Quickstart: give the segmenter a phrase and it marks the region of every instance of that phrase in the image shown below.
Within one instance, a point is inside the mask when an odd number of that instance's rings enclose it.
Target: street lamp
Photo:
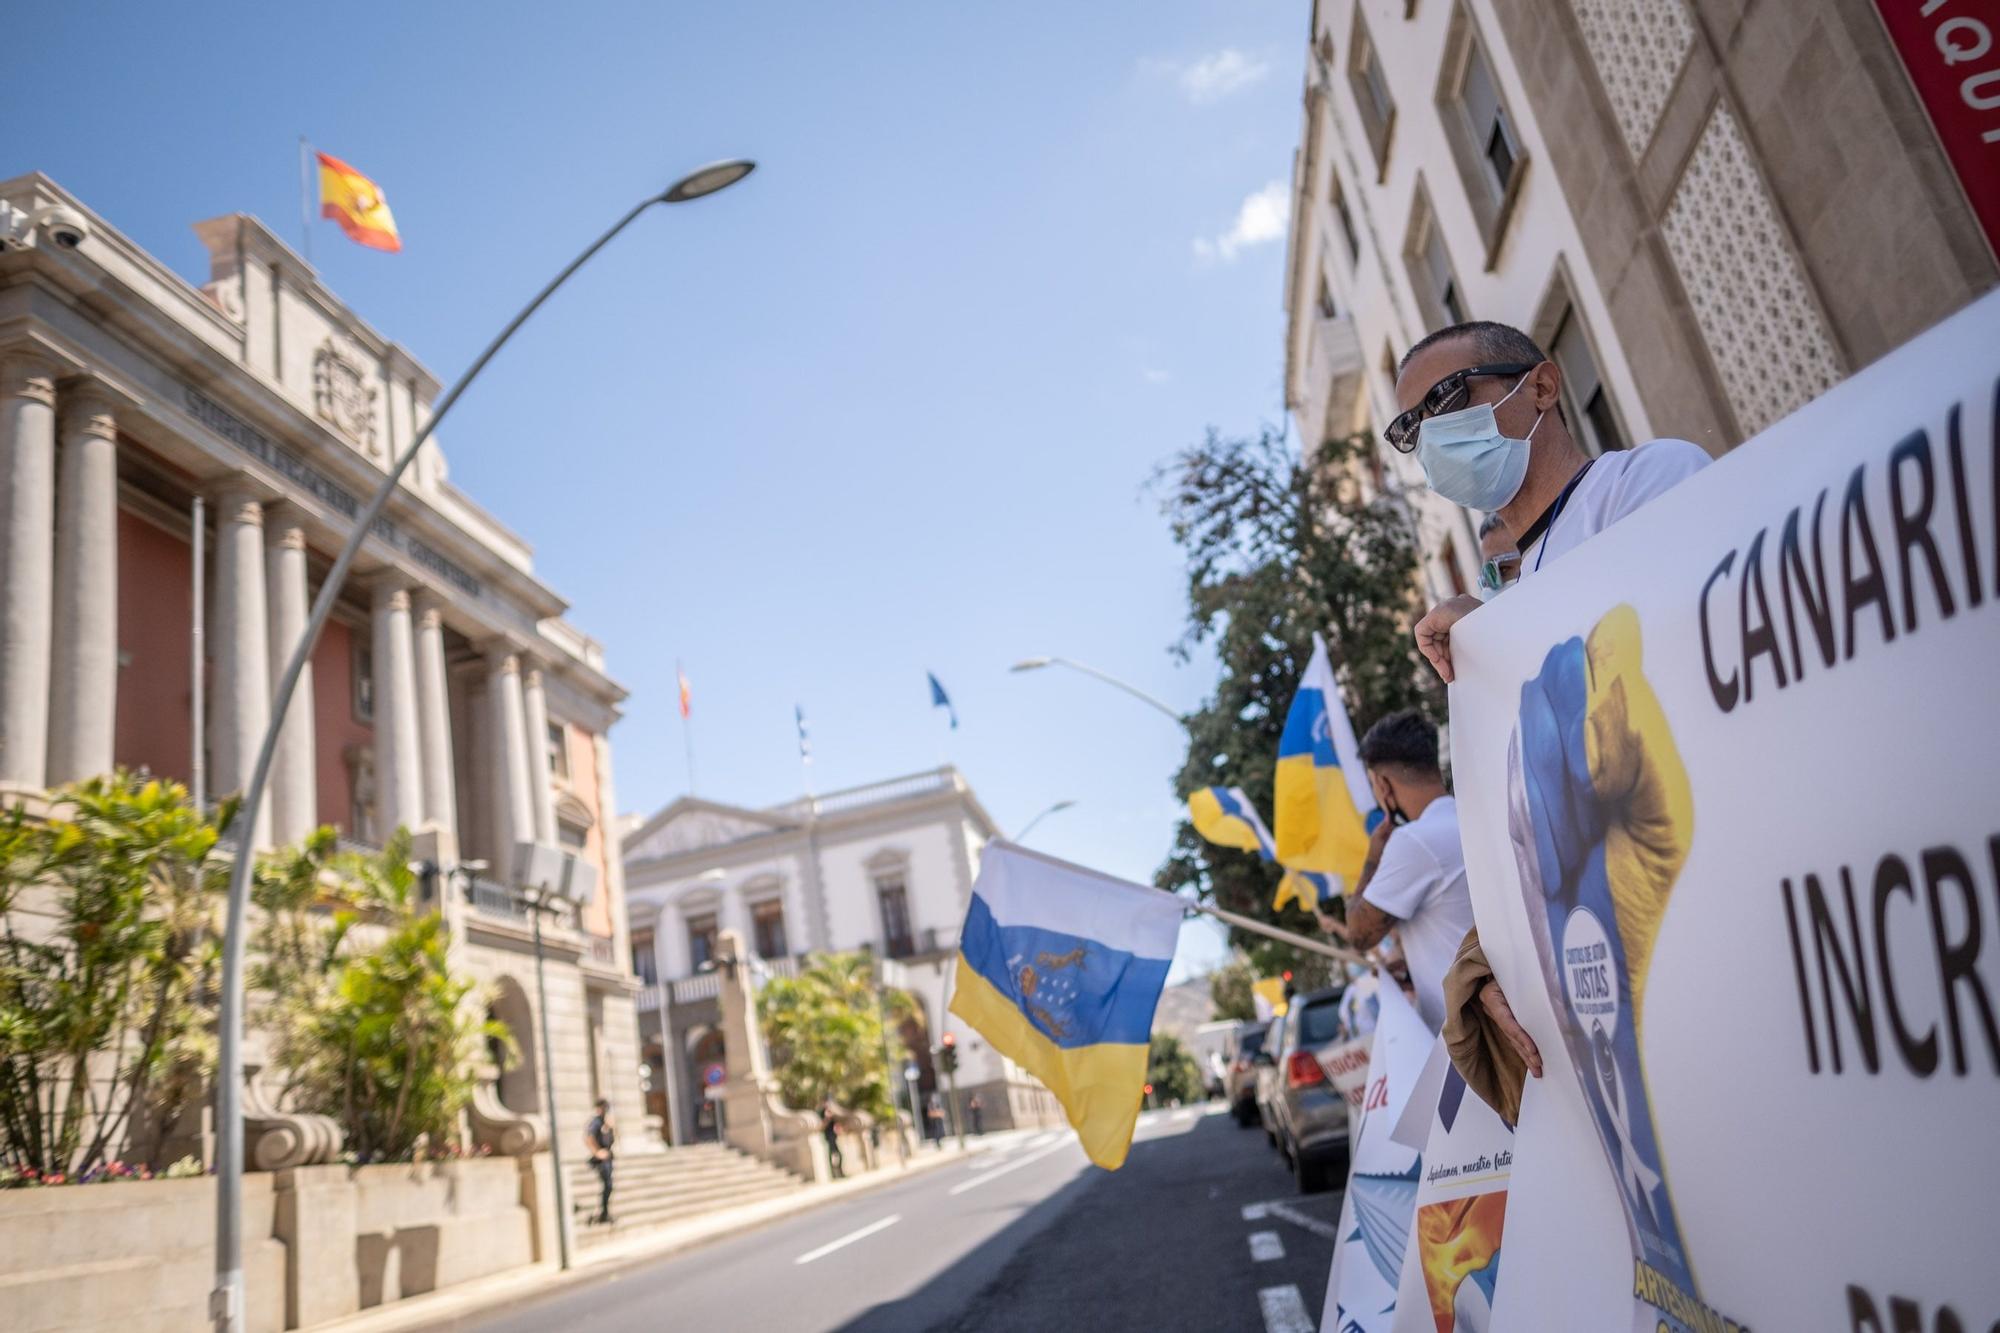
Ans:
[[[755,168],[749,160],[730,160],[701,167],[657,194],[641,200],[557,274],[500,332],[437,404],[433,414],[393,462],[370,499],[354,519],[351,532],[322,585],[305,628],[273,693],[268,723],[232,827],[240,832],[229,884],[222,958],[216,1105],[217,1192],[215,1278],[210,1314],[219,1333],[242,1333],[245,1316],[245,1286],[242,1259],[242,1185],[244,1150],[242,1095],[245,922],[254,852],[252,839],[281,728],[299,680],[362,545],[415,456],[467,388],[518,329],[566,281],[642,213],[656,204],[686,202],[726,188]]]
[[[1040,669],[1054,665],[1067,667],[1091,676],[1127,693],[1165,714],[1179,725],[1186,727],[1182,715],[1165,702],[1125,681],[1093,667],[1059,656],[1029,657],[1013,664],[1009,669],[1017,673]]]
[[[1013,839],[1016,844],[1023,843],[1028,835],[1043,819],[1071,808],[1077,803],[1073,800],[1063,799],[1051,805],[1032,818]]]

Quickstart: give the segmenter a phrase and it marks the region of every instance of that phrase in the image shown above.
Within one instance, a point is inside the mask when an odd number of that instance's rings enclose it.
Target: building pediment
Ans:
[[[795,824],[765,813],[684,797],[663,810],[626,840],[624,852],[628,861],[654,860],[690,853],[790,830]]]

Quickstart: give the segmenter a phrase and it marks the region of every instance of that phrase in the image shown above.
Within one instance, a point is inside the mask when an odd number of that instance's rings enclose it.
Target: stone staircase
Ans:
[[[640,1230],[742,1204],[767,1199],[806,1189],[805,1183],[796,1176],[742,1152],[711,1143],[675,1147],[660,1153],[621,1155],[616,1162],[612,1203],[613,1225],[607,1226],[586,1222],[596,1211],[600,1188],[597,1174],[586,1164],[569,1165],[567,1182],[575,1223],[574,1234],[581,1249]]]

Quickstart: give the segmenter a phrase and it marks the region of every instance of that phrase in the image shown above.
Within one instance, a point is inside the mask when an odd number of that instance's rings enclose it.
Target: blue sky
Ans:
[[[1020,656],[1062,653],[1124,676],[1180,708],[1200,700],[1213,665],[1169,658],[1184,615],[1182,571],[1145,479],[1208,424],[1239,432],[1281,417],[1283,187],[1296,135],[1305,3],[1214,0],[1204,3],[706,6],[603,4],[37,5],[13,14],[0,64],[1,175],[43,169],[184,276],[206,277],[192,221],[241,208],[298,245],[298,135],[346,159],[381,184],[406,240],[400,256],[365,251],[315,220],[312,257],[336,293],[449,382],[535,287],[635,199],[707,159],[751,155],[760,171],[724,196],[647,216],[519,335],[440,433],[454,481],[533,543],[539,568],[633,694],[614,739],[620,807],[651,812],[688,786],[673,680],[676,658],[692,678],[698,791],[727,802],[772,803],[800,792],[792,706],[806,709],[821,791],[954,761],[1010,832],[1058,798],[1078,802],[1037,829],[1035,846],[1145,881],[1171,842],[1180,733],[1162,716],[1080,675],[1006,671]],[[1184,931],[1180,970],[1220,956],[1212,930]],[[928,706],[927,669],[952,691],[962,729]]]

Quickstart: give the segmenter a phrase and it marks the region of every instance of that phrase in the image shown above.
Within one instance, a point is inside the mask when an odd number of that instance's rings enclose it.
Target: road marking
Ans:
[[[1301,1292],[1295,1284],[1260,1289],[1258,1298],[1266,1333],[1316,1333],[1315,1327],[1307,1312]]]
[[[1337,1226],[1313,1217],[1282,1202],[1272,1202],[1263,1206],[1269,1215],[1292,1223],[1315,1235],[1331,1240],[1338,1237]]]
[[[899,1214],[892,1214],[824,1245],[799,1256],[794,1261],[797,1266],[807,1264],[890,1227],[901,1220]]]
[[[1248,1239],[1252,1262],[1265,1262],[1284,1259],[1285,1249],[1281,1238],[1276,1231],[1260,1231],[1249,1234]]]
[[[1241,1210],[1242,1220],[1249,1222],[1265,1220],[1270,1211],[1270,1205],[1266,1203],[1255,1203],[1244,1205]]]
[[[1029,1153],[993,1170],[985,1172],[955,1185],[948,1191],[948,1195],[954,1196],[982,1185],[1070,1146],[1068,1140],[1060,1140],[1036,1151]]]

